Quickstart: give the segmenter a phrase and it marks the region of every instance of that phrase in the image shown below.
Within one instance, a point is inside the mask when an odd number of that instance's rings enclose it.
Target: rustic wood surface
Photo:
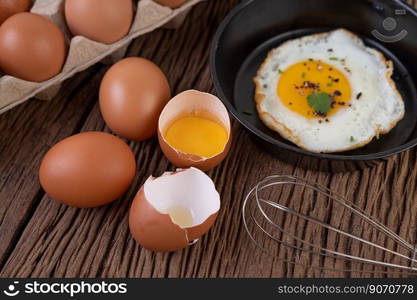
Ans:
[[[99,112],[97,101],[99,83],[108,66],[98,64],[68,80],[57,97],[49,102],[31,100],[0,116],[0,277],[283,277],[356,276],[411,276],[398,273],[374,274],[375,267],[352,264],[353,272],[325,270],[285,263],[281,260],[263,253],[253,246],[242,227],[241,210],[244,197],[252,186],[263,177],[273,174],[291,174],[309,178],[345,195],[370,214],[374,215],[410,242],[416,242],[417,206],[417,150],[411,150],[391,158],[374,167],[359,171],[333,174],[309,170],[279,160],[267,153],[250,139],[248,133],[233,120],[234,141],[230,155],[221,165],[208,173],[214,180],[222,198],[221,212],[215,226],[193,247],[174,253],[152,253],[141,248],[130,236],[127,223],[130,203],[137,190],[149,175],[159,175],[164,171],[173,169],[160,150],[156,139],[138,143],[130,142],[138,162],[136,179],[127,193],[112,204],[96,209],[77,209],[64,206],[50,199],[40,187],[38,180],[38,167],[43,156],[52,145],[66,137],[81,131],[101,130],[108,131]],[[230,9],[237,4],[237,0],[204,2],[193,9],[182,26],[176,30],[159,29],[136,40],[129,48],[128,56],[141,56],[152,60],[159,65],[167,75],[175,93],[192,88],[214,93],[209,71],[208,60],[210,42],[218,25]],[[339,266],[330,260],[304,262],[333,269]],[[291,259],[296,253],[287,249],[280,249],[279,256],[283,259]],[[288,201],[297,201],[297,194],[291,194]],[[328,207],[318,207],[323,212]],[[312,234],[306,229],[305,236]],[[371,273],[358,272],[365,269]]]

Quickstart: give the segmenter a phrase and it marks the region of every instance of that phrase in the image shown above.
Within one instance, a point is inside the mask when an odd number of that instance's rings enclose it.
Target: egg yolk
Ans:
[[[310,119],[332,115],[344,107],[348,106],[351,98],[351,88],[348,80],[342,72],[332,65],[316,60],[309,59],[295,64],[283,71],[279,70],[281,75],[277,87],[277,93],[279,98],[288,109]],[[316,94],[324,94],[330,95],[331,107],[326,114],[320,114],[309,104],[308,99],[309,95]],[[350,70],[346,69],[347,73]]]
[[[223,151],[228,140],[228,134],[223,126],[222,126],[216,122],[197,116],[190,116],[174,121],[172,125],[166,130],[165,139],[169,145],[174,148],[185,153],[197,155],[201,157],[209,158],[215,156]]]

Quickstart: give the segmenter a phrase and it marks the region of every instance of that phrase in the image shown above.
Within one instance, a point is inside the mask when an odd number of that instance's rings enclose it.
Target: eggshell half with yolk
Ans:
[[[159,178],[149,177],[139,191],[133,201],[129,215],[129,226],[134,239],[145,248],[154,251],[175,251],[186,247],[195,242],[212,227],[217,217],[220,206],[220,197],[212,180],[203,172],[195,168],[177,170],[176,172],[166,172]],[[183,211],[179,215],[173,211]]]
[[[231,128],[230,119],[227,110],[219,98],[210,94],[194,90],[189,90],[181,93],[169,101],[163,110],[159,118],[158,127],[158,137],[161,149],[170,162],[176,166],[182,168],[195,167],[205,171],[213,168],[222,162],[230,150],[231,142]],[[188,116],[198,116],[215,122],[222,126],[227,133],[227,140],[222,151],[215,155],[210,157],[204,157],[194,154],[184,152],[175,148],[169,144],[165,137],[165,135],[170,126],[177,120]]]

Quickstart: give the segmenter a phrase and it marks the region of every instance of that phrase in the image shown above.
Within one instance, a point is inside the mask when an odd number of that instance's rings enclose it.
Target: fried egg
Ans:
[[[390,131],[404,115],[404,102],[391,77],[393,73],[393,63],[385,58],[383,54],[372,48],[367,47],[359,37],[344,29],[339,29],[330,32],[311,35],[288,41],[271,51],[259,69],[254,81],[256,85],[255,98],[258,114],[264,124],[301,148],[312,152],[325,153],[345,151],[361,147],[369,143],[373,138]]]

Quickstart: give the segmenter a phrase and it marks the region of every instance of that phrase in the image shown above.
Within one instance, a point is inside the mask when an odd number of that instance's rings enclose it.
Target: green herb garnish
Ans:
[[[315,93],[311,94],[307,97],[308,105],[314,109],[317,114],[322,115],[326,115],[331,108],[332,99],[329,94],[325,93]]]
[[[355,140],[356,139],[352,136],[350,136],[350,142],[354,142]]]
[[[306,73],[304,72],[302,72],[301,77],[304,79],[306,77]]]
[[[335,57],[330,57],[329,59],[333,61],[336,61],[340,59],[336,57]]]
[[[332,87],[333,85],[333,83],[327,83],[326,86],[328,87]]]
[[[284,72],[280,69],[278,70],[279,74],[283,74]]]

